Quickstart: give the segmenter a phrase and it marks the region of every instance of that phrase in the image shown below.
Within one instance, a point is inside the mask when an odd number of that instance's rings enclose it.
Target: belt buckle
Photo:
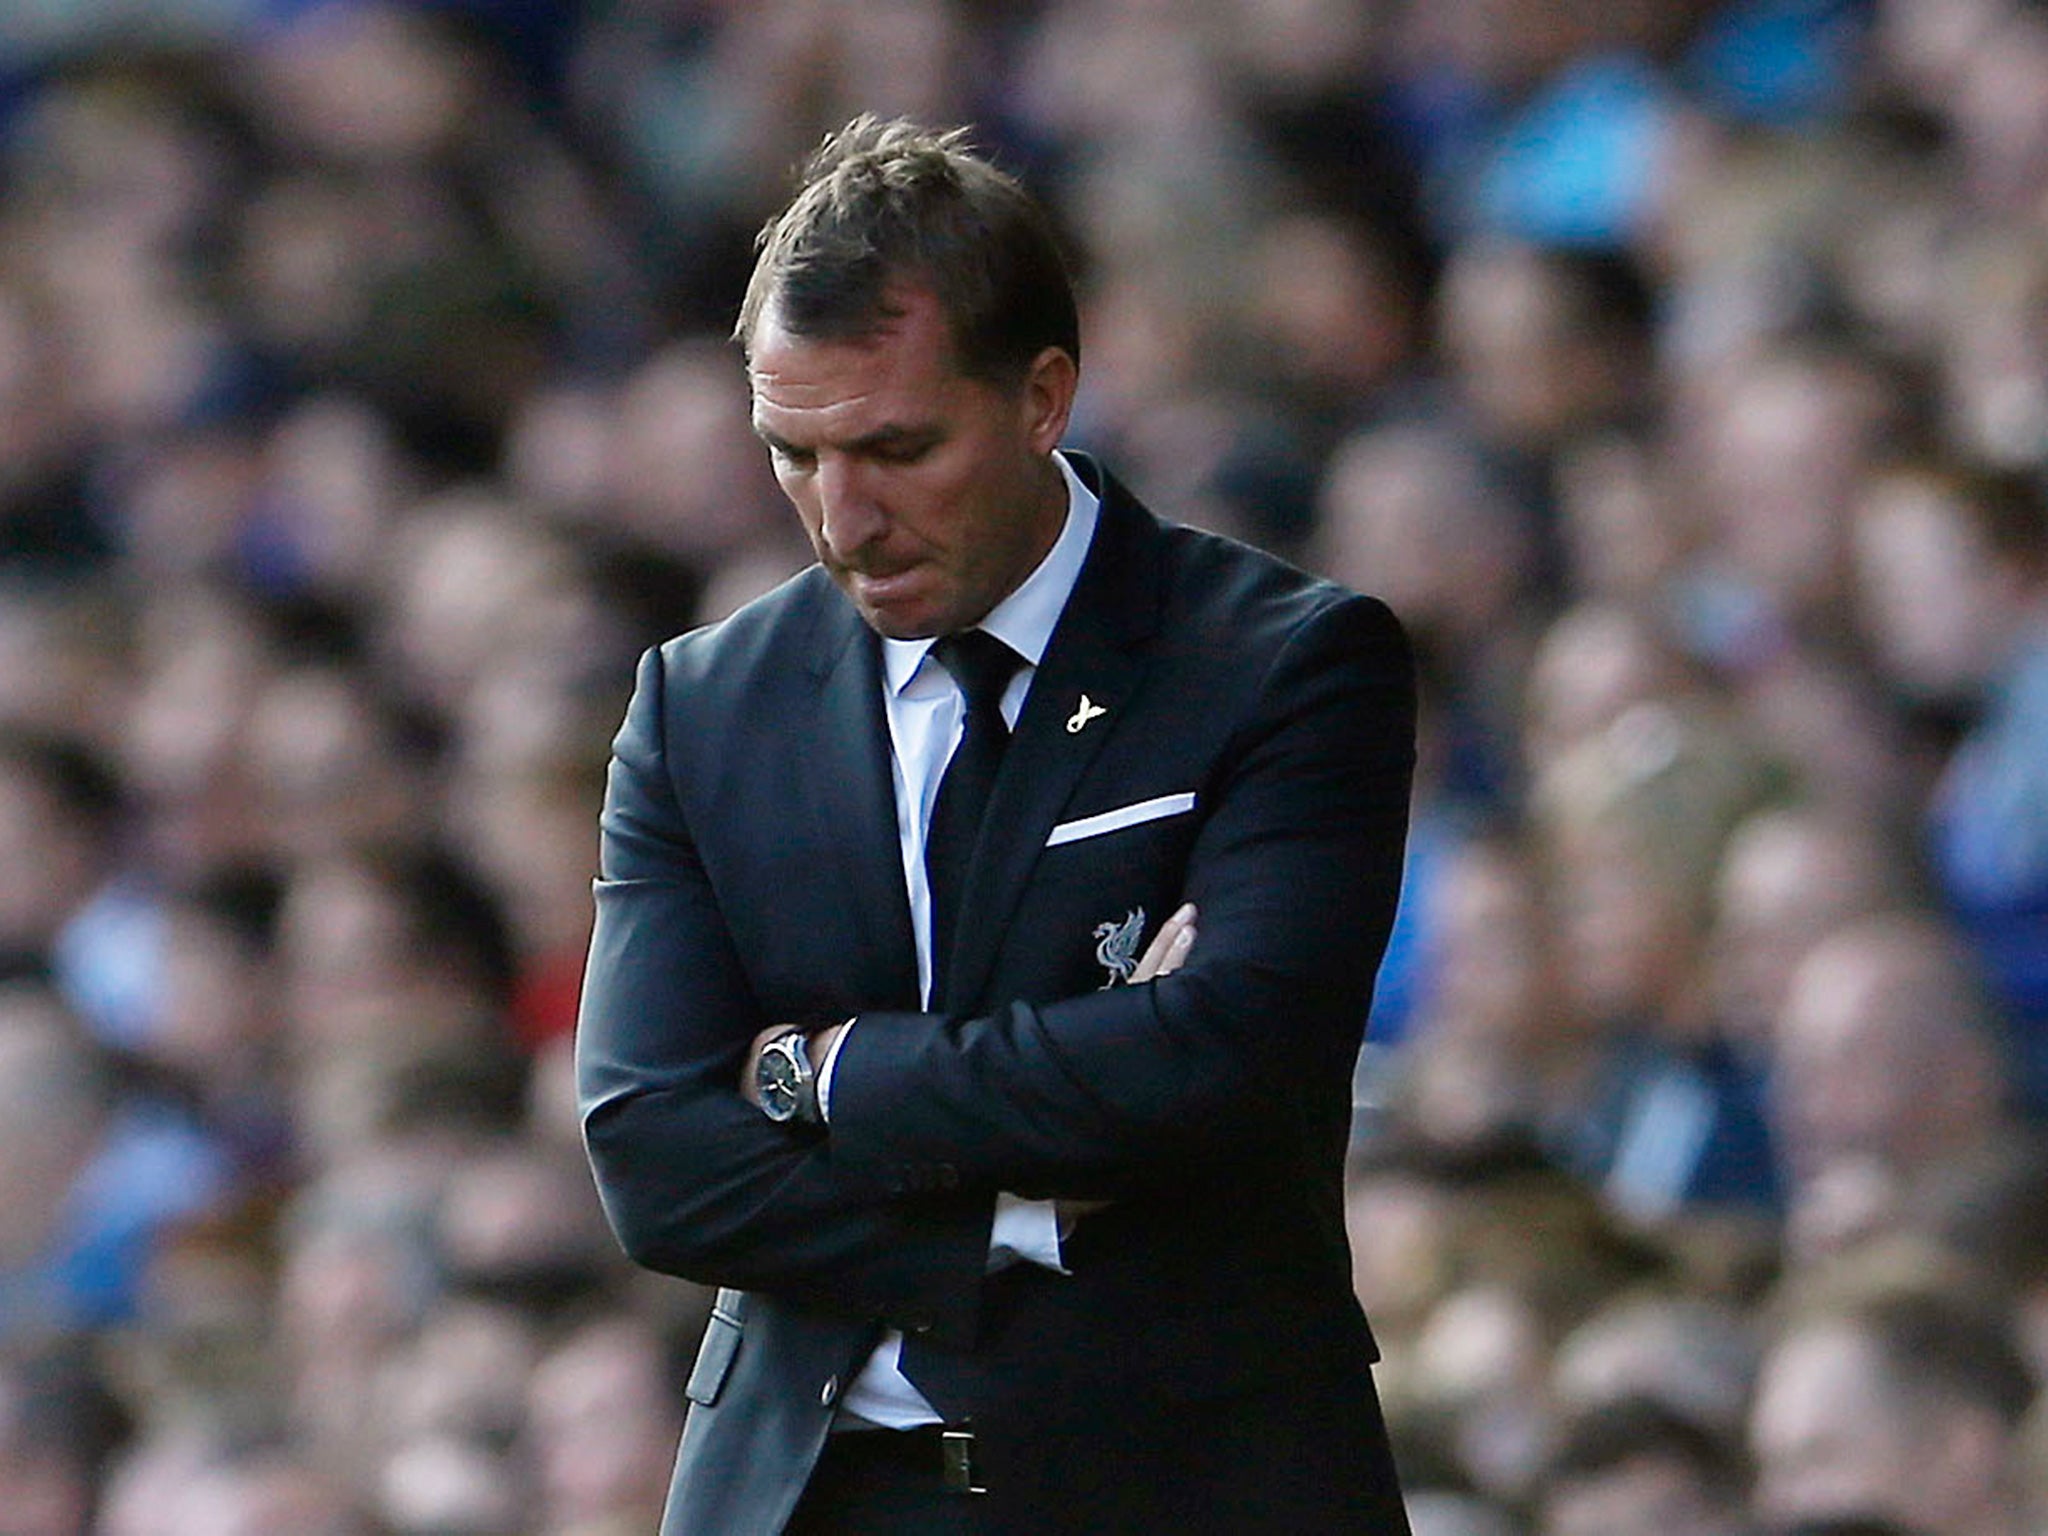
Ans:
[[[969,1429],[944,1429],[941,1435],[942,1462],[944,1483],[947,1491],[971,1495],[987,1494],[988,1489],[978,1483],[974,1461],[975,1434]]]

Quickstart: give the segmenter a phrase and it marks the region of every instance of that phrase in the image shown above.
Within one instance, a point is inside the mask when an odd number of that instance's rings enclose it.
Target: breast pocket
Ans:
[[[1154,822],[1191,814],[1197,805],[1194,791],[1183,791],[1148,798],[1059,823],[1051,831],[1045,844],[1048,849],[1108,836]]]
[[[1073,992],[1128,982],[1153,935],[1183,899],[1188,859],[1198,825],[1195,792],[1185,791],[1140,798],[1063,820],[1048,833],[1031,892],[1031,912],[1022,926],[1042,947],[1035,958],[1057,982],[1046,990]]]

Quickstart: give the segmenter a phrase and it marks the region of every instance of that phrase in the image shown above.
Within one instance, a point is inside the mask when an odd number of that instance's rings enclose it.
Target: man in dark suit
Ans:
[[[1159,522],[1090,459],[1061,452],[1080,358],[1073,296],[1041,211],[1017,185],[951,136],[862,119],[828,141],[765,240],[739,322],[759,431],[819,564],[727,620],[650,652],[614,750],[578,1060],[586,1139],[614,1230],[640,1263],[722,1287],[693,1371],[666,1536],[796,1532],[1406,1532],[1370,1371],[1375,1347],[1351,1291],[1341,1186],[1354,1058],[1398,888],[1413,749],[1413,679],[1402,631],[1384,607],[1222,539]]]

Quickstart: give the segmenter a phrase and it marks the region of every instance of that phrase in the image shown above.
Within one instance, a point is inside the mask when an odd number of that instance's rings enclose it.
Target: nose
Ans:
[[[858,464],[841,455],[821,456],[816,477],[821,537],[832,555],[844,561],[878,539],[886,529],[887,520]]]

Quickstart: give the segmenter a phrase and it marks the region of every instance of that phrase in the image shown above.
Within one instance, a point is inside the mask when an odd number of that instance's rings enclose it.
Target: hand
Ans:
[[[1182,965],[1190,954],[1197,935],[1197,908],[1191,903],[1185,903],[1172,914],[1155,935],[1131,976],[1130,984],[1137,984],[1170,974]]]
[[[1184,964],[1192,950],[1197,934],[1197,908],[1191,903],[1183,903],[1157,932],[1131,977],[1132,985],[1168,975]],[[1107,1208],[1114,1202],[1103,1200],[1057,1199],[1054,1205],[1061,1239],[1070,1235],[1079,1220]]]

